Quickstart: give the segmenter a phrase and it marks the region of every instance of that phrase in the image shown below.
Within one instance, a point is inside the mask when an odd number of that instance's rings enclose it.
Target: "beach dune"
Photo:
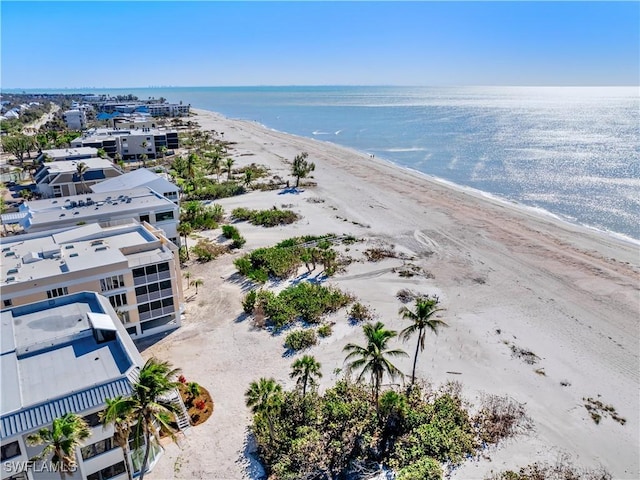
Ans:
[[[277,191],[257,192],[218,201],[229,212],[235,207],[266,208],[286,206],[303,216],[300,221],[282,228],[268,229],[237,223],[247,242],[241,253],[294,236],[325,233],[350,234],[362,240],[348,252],[355,257],[370,246],[385,246],[404,255],[379,262],[354,262],[328,282],[350,292],[372,308],[388,328],[400,330],[407,324],[397,313],[402,304],[395,296],[400,289],[439,295],[448,327],[428,337],[426,350],[418,359],[418,376],[437,385],[450,381],[460,381],[464,397],[474,404],[484,394],[507,395],[524,404],[535,428],[486,453],[488,457],[468,461],[455,471],[451,478],[472,479],[539,461],[552,462],[565,455],[584,468],[602,465],[616,478],[640,479],[639,448],[640,365],[639,360],[640,257],[637,243],[559,220],[551,216],[448,184],[337,145],[271,131],[254,122],[227,119],[210,111],[195,110],[201,128],[224,133],[224,140],[234,142],[231,154],[237,167],[253,163],[267,165],[272,173],[291,180],[289,162],[303,150],[316,165],[312,181],[318,184],[294,194]],[[191,278],[203,278],[204,285],[197,294],[185,284],[187,307],[182,327],[145,348],[142,354],[168,360],[190,380],[203,384],[214,397],[214,416],[166,449],[166,455],[147,478],[202,478],[225,479],[260,478],[260,468],[250,460],[251,444],[247,442],[250,417],[243,395],[250,382],[261,377],[273,377],[289,389],[294,383],[288,376],[294,357],[284,357],[283,338],[255,328],[242,315],[243,284],[236,282],[233,254],[206,264],[190,264]],[[334,315],[334,334],[308,351],[323,364],[322,390],[342,374],[345,343],[362,343],[361,327],[348,325],[344,312]],[[585,406],[587,397],[612,406],[625,424],[606,416],[596,425]],[[416,266],[419,275],[401,278],[397,269]],[[410,372],[412,357],[398,362],[403,372]],[[202,233],[216,239],[220,231]],[[411,352],[414,344],[398,345]]]

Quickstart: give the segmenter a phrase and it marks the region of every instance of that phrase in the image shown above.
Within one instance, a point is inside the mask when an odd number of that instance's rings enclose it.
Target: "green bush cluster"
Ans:
[[[213,200],[235,196],[243,194],[247,191],[244,186],[233,181],[229,181],[218,183],[212,180],[203,177],[198,179],[192,190],[185,192],[186,200]]]
[[[212,260],[216,258],[229,250],[223,245],[218,244],[209,239],[200,239],[196,245],[191,248],[191,252],[195,255],[197,260],[204,263]]]
[[[474,425],[477,419],[472,417],[455,389],[446,387],[434,392],[430,389],[415,386],[408,395],[391,389],[381,393],[377,406],[373,400],[370,387],[341,379],[323,395],[312,391],[303,397],[296,391],[279,391],[267,410],[254,414],[252,428],[258,443],[258,452],[269,476],[285,480],[303,478],[348,478],[352,467],[384,465],[395,470],[400,480],[437,480],[443,478],[443,464],[456,465],[482,448],[482,443],[475,433]]]
[[[332,326],[329,324],[323,324],[318,328],[317,332],[318,334],[321,338],[325,338],[331,336],[333,332]]]
[[[305,264],[309,272],[316,268],[316,263],[323,263],[327,276],[335,271],[337,253],[331,247],[330,238],[334,238],[333,234],[320,237],[314,236],[297,237],[285,240],[272,247],[256,249],[251,253],[237,259],[234,263],[239,272],[243,275],[257,282],[264,283],[271,277],[278,279],[287,279],[296,273],[301,266]]]
[[[217,204],[206,206],[198,201],[188,201],[183,205],[180,218],[180,222],[185,222],[190,224],[193,229],[198,230],[208,230],[217,228],[219,223],[224,219],[224,209],[221,205]]]
[[[350,319],[354,322],[367,322],[373,320],[373,315],[368,307],[359,302],[355,302],[348,313]]]
[[[290,224],[296,221],[300,218],[298,214],[290,210],[281,210],[274,207],[273,209],[263,210],[249,210],[245,208],[237,208],[232,211],[232,216],[236,219],[242,221],[248,221],[254,225],[268,227],[272,227],[280,225]]]
[[[296,351],[302,350],[310,347],[317,344],[317,335],[315,331],[311,329],[300,329],[292,332],[287,335],[284,343],[285,347],[291,350]]]
[[[316,324],[320,322],[323,316],[336,311],[353,301],[352,297],[336,288],[306,282],[302,282],[296,285],[288,287],[277,295],[269,290],[250,291],[243,300],[243,307],[246,313],[253,313],[255,308],[259,306],[264,314],[277,329],[287,326],[298,320]]]
[[[231,225],[223,225],[222,230],[223,236],[228,239],[232,239],[233,240],[231,248],[236,249],[240,248],[246,243],[246,239],[243,237],[241,235],[236,227]]]

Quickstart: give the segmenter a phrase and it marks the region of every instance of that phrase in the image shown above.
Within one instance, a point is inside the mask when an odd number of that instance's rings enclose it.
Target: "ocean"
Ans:
[[[193,87],[91,90],[86,93],[133,94],[142,99],[162,96],[173,102],[189,103],[194,107],[218,112],[228,117],[256,121],[269,128],[350,147],[407,168],[562,218],[567,221],[640,240],[640,97],[638,87],[292,87]]]

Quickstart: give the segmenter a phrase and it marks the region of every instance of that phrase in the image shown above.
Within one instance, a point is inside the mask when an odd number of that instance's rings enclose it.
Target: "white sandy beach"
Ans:
[[[328,282],[356,295],[364,303],[371,306],[388,328],[400,330],[407,324],[398,315],[397,291],[404,288],[440,296],[448,328],[428,337],[426,350],[418,359],[418,376],[438,384],[451,380],[461,381],[464,396],[472,402],[483,392],[508,395],[524,404],[536,427],[532,433],[515,438],[488,452],[490,459],[470,460],[452,474],[455,479],[480,479],[493,470],[515,469],[537,461],[553,461],[565,452],[581,467],[603,466],[617,479],[640,479],[639,451],[640,369],[639,357],[640,260],[639,245],[554,219],[525,208],[441,183],[349,149],[268,130],[253,122],[231,120],[198,109],[195,119],[204,129],[224,132],[224,140],[234,142],[235,169],[253,162],[269,166],[271,173],[290,179],[288,161],[304,150],[316,165],[313,181],[318,184],[297,194],[283,194],[279,191],[257,192],[218,201],[229,213],[235,207],[264,208],[286,205],[304,218],[283,228],[268,229],[241,223],[236,225],[248,241],[242,251],[205,264],[189,265],[192,277],[205,280],[197,296],[185,286],[188,302],[183,326],[144,350],[143,357],[156,356],[180,367],[188,380],[200,383],[211,392],[216,408],[211,418],[166,449],[166,453],[147,479],[190,478],[223,479],[260,478],[258,469],[248,467],[246,438],[251,415],[244,404],[244,393],[251,381],[271,376],[290,389],[289,371],[295,357],[284,357],[283,338],[252,328],[250,320],[242,320],[243,283],[237,281],[232,260],[254,248],[303,234],[346,233],[367,240],[351,246],[350,256],[379,242],[415,258],[355,263]],[[335,369],[344,367],[343,345],[364,342],[360,327],[348,325],[344,311],[335,316],[334,334],[309,350],[323,366],[322,390],[336,381]],[[627,423],[622,425],[607,417],[596,425],[583,405],[586,396],[611,404]],[[416,265],[433,275],[403,278],[391,270],[406,263]],[[541,359],[532,366],[512,356],[508,343],[533,352]],[[411,372],[411,356],[396,363],[405,372]],[[221,230],[203,234],[217,239]],[[402,346],[412,354],[414,342]]]

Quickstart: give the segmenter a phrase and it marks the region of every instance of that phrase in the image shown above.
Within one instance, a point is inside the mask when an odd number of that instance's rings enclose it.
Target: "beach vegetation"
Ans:
[[[292,168],[291,173],[296,179],[295,189],[299,187],[300,180],[308,177],[310,173],[315,170],[315,164],[307,160],[308,156],[308,152],[302,152],[295,156],[292,164]]]
[[[288,287],[278,294],[272,292],[268,290],[258,290],[255,296],[251,291],[246,295],[242,305],[246,313],[254,313],[257,308],[277,331],[299,320],[310,324],[319,324],[324,316],[337,311],[353,301],[353,297],[334,287],[307,282],[303,282]],[[252,305],[253,309],[249,311]]]
[[[262,210],[251,210],[244,208],[237,208],[232,211],[233,218],[240,221],[248,221],[252,224],[257,226],[272,227],[289,224],[290,224],[300,219],[299,215],[290,210],[281,210],[274,206],[272,209]]]
[[[312,329],[299,329],[291,332],[286,336],[284,346],[288,349],[294,351],[298,351],[306,349],[317,344],[317,333]]]
[[[191,248],[191,251],[195,256],[198,262],[205,263],[210,261],[214,259],[223,254],[228,252],[228,248],[224,245],[219,244],[214,242],[210,239],[200,239],[196,245]]]
[[[359,302],[355,302],[351,307],[348,313],[349,318],[352,323],[368,322],[372,321],[374,317],[372,312],[371,312],[370,308]]]
[[[242,247],[246,243],[246,239],[241,235],[239,231],[235,226],[229,225],[223,225],[222,230],[223,236],[228,239],[232,239],[232,243],[231,248],[234,249],[238,249]]]
[[[361,370],[357,378],[360,382],[368,373],[371,381],[372,390],[377,406],[380,389],[384,375],[388,375],[392,380],[405,375],[390,361],[389,357],[408,356],[403,350],[387,348],[389,341],[397,336],[397,331],[387,330],[381,321],[374,324],[368,323],[363,326],[363,331],[367,344],[363,346],[351,343],[347,344],[342,351],[349,352],[345,359],[348,363],[347,371]]]
[[[317,332],[319,337],[324,338],[331,336],[333,332],[332,324],[328,323],[326,323],[317,328]]]
[[[385,259],[386,258],[397,258],[397,254],[392,250],[394,249],[386,248],[375,247],[365,250],[364,254],[367,260],[371,262],[377,262]]]
[[[315,269],[324,251],[333,251],[331,240],[335,239],[335,235],[325,235],[323,236],[306,236],[287,239],[271,247],[260,248],[235,260],[234,263],[239,273],[258,283],[265,283],[271,278],[280,280],[289,278],[297,273],[298,269],[305,263],[309,272]],[[334,273],[325,271],[327,275]]]
[[[185,222],[188,223],[192,230],[209,230],[217,228],[219,223],[224,219],[225,212],[223,207],[219,204],[205,205],[198,201],[188,201],[182,206],[180,220],[181,223]]]
[[[322,378],[321,365],[313,356],[305,355],[292,363],[292,370],[289,377],[296,380],[296,384],[302,391],[302,397],[306,396],[307,388],[308,386],[313,388],[317,385],[316,378]]]
[[[439,328],[447,326],[447,324],[434,316],[443,309],[438,307],[440,299],[436,296],[429,296],[416,299],[413,311],[406,306],[403,306],[398,313],[405,319],[412,323],[400,332],[401,339],[406,342],[417,333],[417,340],[413,363],[410,386],[415,383],[415,374],[418,356],[419,352],[423,352],[425,348],[425,341],[427,330],[437,335]]]
[[[493,473],[489,476],[485,477],[485,480],[547,480],[551,479],[576,480],[612,480],[612,476],[604,467],[588,468],[580,467],[573,464],[567,455],[562,455],[554,464],[538,462],[519,468],[518,471],[510,470],[497,473]]]
[[[462,399],[459,384],[448,384],[439,388],[417,383],[408,396],[393,387],[382,391],[377,402],[372,398],[370,389],[365,384],[352,381],[348,375],[321,394],[315,389],[308,389],[300,394],[305,369],[301,368],[293,378],[299,379],[294,390],[286,391],[273,380],[262,379],[252,383],[246,395],[252,399],[253,416],[251,430],[257,442],[259,457],[269,477],[287,480],[306,478],[360,478],[365,470],[371,476],[382,468],[395,470],[398,478],[428,480],[442,479],[445,473],[482,449],[483,444],[477,433],[477,422],[490,422],[492,418],[477,418],[471,414],[469,404]]]

